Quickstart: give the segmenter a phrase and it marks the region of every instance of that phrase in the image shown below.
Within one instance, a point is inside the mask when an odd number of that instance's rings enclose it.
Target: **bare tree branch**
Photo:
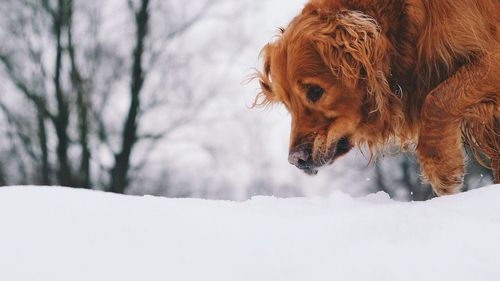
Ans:
[[[3,115],[7,117],[8,123],[12,125],[12,127],[16,129],[16,135],[19,140],[23,143],[23,147],[26,151],[27,153],[32,159],[33,160],[38,161],[37,156],[33,149],[33,147],[31,143],[31,136],[25,133],[26,130],[23,130],[23,124],[21,124],[21,119],[19,116],[15,116],[8,108],[5,104],[1,103],[0,104],[0,110],[5,114]]]
[[[10,79],[17,88],[27,99],[31,101],[42,114],[52,120],[55,120],[55,117],[48,109],[45,98],[39,95],[35,94],[32,90],[28,89],[28,87],[25,82],[22,81],[15,73],[15,71],[10,61],[6,55],[0,54],[0,61],[6,69],[6,73]]]
[[[169,42],[173,41],[173,39],[183,34],[203,18],[209,10],[211,6],[213,6],[216,1],[213,0],[206,1],[202,8],[196,14],[186,21],[179,26],[176,27],[171,31],[165,34],[158,45],[163,47],[159,50],[149,52],[151,53],[149,63],[150,69],[153,69],[160,60],[159,58],[162,56],[165,51]]]
[[[49,0],[41,0],[42,6],[46,11],[48,13],[53,17],[56,17],[56,13],[54,8],[50,6]]]

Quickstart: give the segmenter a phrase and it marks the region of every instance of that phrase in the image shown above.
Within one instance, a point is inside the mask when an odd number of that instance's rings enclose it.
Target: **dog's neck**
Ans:
[[[352,0],[344,0],[343,3],[347,9],[358,10],[370,16],[376,20],[380,27],[383,35],[387,41],[388,45],[387,49],[388,65],[389,70],[386,74],[388,82],[392,92],[402,101],[403,105],[402,111],[405,117],[405,125],[409,131],[414,132],[417,126],[416,121],[420,112],[421,105],[423,101],[422,96],[421,89],[418,89],[418,81],[414,80],[415,64],[417,53],[415,49],[417,45],[418,19],[409,18],[410,13],[409,10],[418,8],[418,0],[384,0],[374,1]]]

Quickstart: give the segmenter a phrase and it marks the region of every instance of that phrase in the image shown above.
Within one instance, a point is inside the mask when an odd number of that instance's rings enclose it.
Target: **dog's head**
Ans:
[[[348,10],[322,9],[309,5],[282,31],[277,40],[265,46],[262,52],[264,60],[264,70],[258,74],[262,92],[257,96],[256,104],[261,105],[278,102],[283,104],[291,114],[292,122],[290,145],[289,162],[309,174],[316,174],[320,167],[330,164],[339,157],[350,151],[353,147],[366,142],[371,148],[386,140],[391,135],[390,122],[391,107],[400,102],[391,92],[386,78],[390,71],[386,53],[388,47],[386,38],[381,34],[380,27],[374,19],[360,12]]]

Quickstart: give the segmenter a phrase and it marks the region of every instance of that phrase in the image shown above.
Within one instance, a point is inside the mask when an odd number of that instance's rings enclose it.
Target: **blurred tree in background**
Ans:
[[[58,185],[87,188],[97,184],[113,192],[124,193],[128,185],[131,166],[131,156],[137,143],[144,141],[154,142],[160,139],[174,127],[188,121],[188,115],[173,117],[170,128],[149,134],[139,135],[138,127],[145,110],[149,110],[158,105],[156,100],[145,104],[144,86],[151,71],[162,55],[162,50],[158,47],[174,40],[203,17],[205,12],[215,1],[204,1],[197,14],[178,19],[159,34],[154,34],[150,31],[152,9],[164,12],[167,7],[158,1],[153,7],[149,0],[126,1],[134,31],[129,59],[114,51],[115,46],[106,43],[100,35],[102,22],[99,9],[83,1],[63,0],[6,0],[1,5],[2,26],[6,27],[1,35],[2,41],[7,43],[0,46],[0,57],[4,78],[10,81],[15,88],[10,96],[2,95],[0,106],[6,122],[7,145],[11,160],[17,161],[15,170],[19,176],[7,177],[5,169],[13,169],[6,163],[1,163],[0,180],[2,184],[12,183]],[[129,87],[127,110],[122,120],[113,120],[112,128],[107,124],[105,113],[111,102],[112,88],[125,79]],[[97,152],[104,147],[108,148],[113,155],[113,163],[107,167],[97,159]],[[84,37],[76,38],[75,28],[84,28]],[[92,168],[92,158],[97,167]],[[120,144],[114,146],[111,142]],[[12,107],[12,103],[19,105]]]

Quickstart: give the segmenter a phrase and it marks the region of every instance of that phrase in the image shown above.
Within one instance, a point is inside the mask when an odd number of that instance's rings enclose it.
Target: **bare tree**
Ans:
[[[127,178],[130,165],[130,159],[133,148],[137,140],[137,118],[140,107],[141,93],[143,87],[146,74],[143,68],[144,48],[145,42],[148,32],[148,27],[150,15],[149,6],[149,0],[141,0],[141,4],[138,11],[134,11],[136,27],[136,37],[135,48],[133,54],[133,62],[131,74],[131,78],[130,95],[131,99],[128,112],[122,132],[122,141],[121,150],[115,156],[115,164],[111,171],[111,180],[110,191],[117,193],[124,193],[127,184]],[[130,8],[134,9],[131,1],[129,1]]]
[[[165,109],[168,103],[168,97],[173,93],[164,93],[165,81],[162,81],[161,88],[163,98],[158,99],[154,98],[148,102],[144,102],[145,96],[152,97],[157,89],[145,91],[148,75],[160,66],[163,72],[172,73],[178,71],[176,61],[165,55],[165,49],[204,18],[207,12],[217,1],[211,0],[205,1],[197,13],[182,19],[171,26],[167,26],[160,34],[153,35],[149,28],[152,19],[151,4],[150,0],[140,0],[138,5],[134,5],[134,1],[129,0],[128,5],[134,15],[135,31],[134,49],[132,53],[132,62],[130,74],[130,102],[127,113],[121,132],[121,146],[114,156],[115,162],[110,171],[110,181],[109,190],[113,192],[124,193],[130,184],[131,172],[137,173],[144,167],[148,159],[149,154],[154,148],[158,142],[177,129],[185,126],[196,119],[197,112],[212,98],[216,96],[216,85],[208,89],[203,97],[192,97],[193,89],[188,86],[191,82],[187,80],[176,81],[183,89],[180,95],[186,99],[186,103],[182,107],[185,114],[177,115],[169,111],[169,124],[164,127],[153,132],[140,133],[139,129],[141,121],[145,114],[159,108]],[[136,146],[142,142],[149,142],[143,156],[134,166],[132,162],[132,154]],[[162,57],[166,57],[164,65],[159,65]]]
[[[159,99],[151,98],[154,92],[164,91],[165,83],[159,87],[151,86],[146,90],[147,78],[157,67],[167,72],[179,66],[165,52],[166,47],[174,42],[200,20],[215,1],[207,0],[198,13],[178,19],[154,34],[149,27],[152,15],[151,0],[126,1],[133,15],[135,31],[130,58],[113,52],[116,46],[97,36],[100,28],[98,10],[83,11],[83,1],[65,0],[7,0],[0,11],[7,25],[4,40],[15,43],[0,47],[0,79],[8,80],[15,88],[16,100],[34,109],[33,112],[16,112],[9,107],[9,99],[0,96],[1,113],[10,124],[11,143],[19,154],[28,155],[20,158],[19,173],[29,175],[33,169],[37,175],[22,177],[28,183],[61,185],[88,188],[97,182],[111,192],[124,193],[131,182],[131,171],[139,172],[147,161],[148,151],[176,128],[181,127],[192,119],[196,112],[208,99],[191,99],[184,106],[192,107],[188,114],[173,117],[167,127],[150,132],[139,131],[142,117],[169,102],[163,97]],[[123,97],[120,92],[113,92],[114,85],[128,83],[130,103],[122,120],[107,121],[106,112],[115,105],[113,99]],[[133,164],[133,152],[139,142],[148,142],[148,147],[140,160]],[[82,38],[75,36],[76,26],[83,21],[92,29]],[[103,150],[113,155],[113,164],[102,159]],[[122,66],[130,61],[129,77],[125,78]],[[181,96],[192,97],[190,88],[186,88]],[[155,1],[156,5],[164,5],[168,2]],[[176,81],[181,84],[187,81]],[[117,122],[122,124],[117,128]]]
[[[14,31],[11,35],[16,37],[18,43],[23,43],[27,45],[26,51],[31,59],[24,64],[39,67],[38,71],[33,71],[29,76],[22,72],[22,68],[14,63],[8,53],[0,51],[0,60],[9,79],[16,87],[26,101],[32,104],[36,111],[36,124],[38,140],[37,145],[40,149],[40,154],[33,158],[40,158],[41,167],[39,168],[44,184],[49,184],[53,182],[50,175],[52,170],[50,160],[49,136],[47,122],[51,124],[54,129],[57,143],[55,151],[56,183],[66,186],[83,187],[90,187],[89,165],[90,153],[87,142],[88,138],[87,118],[88,114],[87,99],[84,82],[75,59],[75,51],[72,34],[73,0],[59,0],[52,2],[47,0],[10,2],[12,9],[22,15],[22,11],[30,11],[32,14],[18,20],[24,24],[24,30]],[[64,84],[71,84],[76,92],[76,107],[79,113],[76,117],[80,130],[81,164],[76,173],[70,162],[68,152],[72,145],[72,139],[70,135],[69,128],[72,116],[73,89],[65,88]],[[54,49],[53,62],[53,67],[49,66],[43,58],[45,54],[51,52],[37,43],[47,38],[49,39]],[[40,23],[36,17],[45,18],[47,25],[45,29],[38,27]],[[64,61],[69,56],[70,70],[69,75]],[[32,34],[34,28],[41,33],[46,32],[45,34],[39,35]],[[50,83],[52,91],[45,86]],[[40,36],[35,41],[30,38]],[[46,72],[51,68],[51,73]]]
[[[82,75],[76,60],[76,52],[73,37],[73,13],[74,5],[73,0],[68,0],[67,29],[67,46],[70,63],[70,79],[72,86],[76,93],[76,104],[78,124],[78,133],[79,145],[81,148],[80,170],[78,182],[82,187],[91,187],[90,163],[91,153],[89,145],[89,137],[90,132],[89,127],[90,95],[87,84]]]

